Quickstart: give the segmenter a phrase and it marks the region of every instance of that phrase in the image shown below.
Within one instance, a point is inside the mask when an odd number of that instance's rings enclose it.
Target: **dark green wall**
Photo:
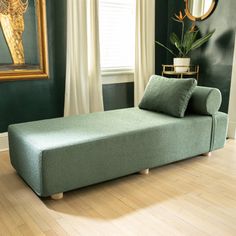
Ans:
[[[4,82],[0,82],[0,132],[5,132],[9,124],[29,121],[57,117],[63,114],[64,81],[64,72],[65,62],[64,53],[65,49],[64,45],[65,31],[64,33],[65,24],[60,24],[65,16],[65,0],[51,0],[47,2],[48,35],[49,52],[50,80],[34,80],[26,81]]]
[[[57,105],[59,109],[58,110],[57,116],[63,116],[64,110],[64,99],[65,87],[66,65],[66,27],[67,9],[66,4],[67,6],[67,0],[53,0],[55,3],[55,20],[54,18],[55,23],[54,32],[55,38],[54,42],[55,52],[55,75],[56,81],[55,79],[56,99]]]
[[[132,107],[134,106],[134,83],[122,83],[120,84],[113,84],[103,85],[103,91],[104,109],[107,110],[119,109],[123,108]]]
[[[168,32],[168,26],[167,22],[169,21],[168,14],[168,2],[167,0],[165,1],[160,0],[155,2],[156,21],[155,28],[155,39],[165,44],[166,44],[167,40]],[[162,64],[166,64],[167,56],[166,50],[156,45],[155,50],[155,56],[156,54],[155,63],[155,70],[156,74],[161,74],[162,68]]]
[[[200,65],[200,78],[199,83],[200,85],[216,87],[220,89],[222,93],[223,99],[221,110],[228,113],[228,109],[230,90],[231,80],[233,59],[234,47],[235,40],[236,20],[236,16],[235,12],[236,8],[236,0],[219,0],[217,8],[214,12],[209,18],[204,21],[197,24],[203,34],[213,29],[216,29],[216,31],[209,43],[192,54],[193,62]]]

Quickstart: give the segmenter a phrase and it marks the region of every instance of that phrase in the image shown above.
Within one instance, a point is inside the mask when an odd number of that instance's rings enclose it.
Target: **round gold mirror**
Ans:
[[[186,14],[189,19],[195,21],[203,20],[207,18],[214,10],[215,9],[217,0],[185,0],[186,7],[185,8]]]

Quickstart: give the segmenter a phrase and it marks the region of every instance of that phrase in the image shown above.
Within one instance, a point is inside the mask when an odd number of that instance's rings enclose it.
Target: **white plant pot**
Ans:
[[[174,58],[174,64],[175,72],[179,73],[183,73],[188,71],[189,70],[190,62],[190,58]]]

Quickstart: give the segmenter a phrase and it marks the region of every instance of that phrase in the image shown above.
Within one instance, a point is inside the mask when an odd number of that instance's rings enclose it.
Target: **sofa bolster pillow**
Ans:
[[[166,78],[161,76],[153,75],[150,79],[148,83],[143,97],[139,105],[139,108],[148,110],[153,111],[160,112],[180,118],[184,117],[185,112],[187,108],[189,100],[196,85],[197,84],[195,79],[180,79]]]
[[[189,103],[188,109],[191,113],[195,113],[203,115],[214,115],[219,109],[221,105],[222,99],[221,93],[219,89],[207,87],[197,86],[194,90],[190,100]]]

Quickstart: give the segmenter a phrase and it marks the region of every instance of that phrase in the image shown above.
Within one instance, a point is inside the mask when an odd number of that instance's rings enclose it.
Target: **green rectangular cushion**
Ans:
[[[194,114],[188,115],[181,119],[171,116],[155,112],[144,110],[137,108],[125,109],[91,114],[46,120],[13,125],[9,126],[9,142],[11,163],[20,175],[39,196],[48,196],[59,192],[63,192],[101,182],[134,173],[143,169],[155,167],[201,154],[224,146],[227,123],[227,115],[219,112],[215,114],[215,125],[213,126],[212,117],[208,116],[202,116]]]
[[[153,75],[150,79],[145,91],[144,95],[139,105],[139,108],[163,113],[182,118],[184,116],[188,103],[193,91],[197,84],[196,79],[174,79],[162,77],[163,76]]]

